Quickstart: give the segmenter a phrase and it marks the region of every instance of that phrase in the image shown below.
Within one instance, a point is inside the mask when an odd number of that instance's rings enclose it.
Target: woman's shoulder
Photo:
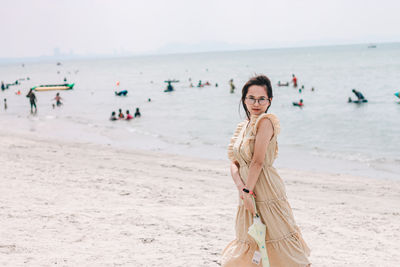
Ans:
[[[274,130],[274,135],[276,135],[280,133],[280,123],[278,117],[274,114],[269,114],[265,113],[261,115],[260,115],[254,123],[253,127],[253,131],[255,135],[256,134],[258,127],[261,121],[265,119],[268,119],[271,123]]]

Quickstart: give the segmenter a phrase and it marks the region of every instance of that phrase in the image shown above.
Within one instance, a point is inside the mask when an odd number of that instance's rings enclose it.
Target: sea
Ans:
[[[274,97],[269,112],[278,115],[281,125],[281,133],[278,138],[279,154],[274,166],[281,168],[339,174],[346,174],[386,179],[400,179],[400,99],[393,94],[400,91],[400,43],[377,44],[373,49],[367,44],[332,46],[180,54],[55,60],[51,59],[0,61],[0,82],[13,83],[19,79],[19,84],[0,92],[0,127],[10,133],[30,135],[43,139],[102,144],[125,149],[139,149],[198,158],[215,159],[227,159],[227,146],[238,122],[247,119],[240,105],[241,89],[247,80],[257,74],[267,75],[272,80]],[[61,107],[53,107],[56,91],[36,92],[38,112],[31,115],[29,99],[25,97],[31,87],[43,84],[64,84],[64,78],[70,83],[75,83],[73,90],[59,91],[63,102]],[[111,112],[120,110],[134,113],[138,107],[142,116],[129,121],[124,120],[110,121]],[[355,99],[351,89],[359,90],[368,100],[367,104],[348,103],[349,96]],[[298,87],[277,87],[278,82],[290,82],[293,73],[298,78]],[[178,80],[172,92],[164,92],[167,85],[166,80]],[[114,91],[128,90],[127,97],[116,96]],[[304,107],[300,108],[291,104],[300,100],[304,100]],[[230,93],[229,79],[234,80],[235,92]],[[209,86],[197,87],[199,80],[203,83],[210,82]],[[7,99],[7,110],[4,109],[3,99]],[[303,85],[305,90],[298,90]]]

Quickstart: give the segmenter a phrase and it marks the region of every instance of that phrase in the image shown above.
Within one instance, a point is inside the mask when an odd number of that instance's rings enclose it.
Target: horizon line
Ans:
[[[60,60],[89,59],[116,58],[136,57],[149,56],[159,56],[174,55],[197,54],[209,53],[224,52],[237,52],[254,51],[267,50],[284,49],[307,48],[327,47],[340,46],[365,45],[400,44],[400,41],[394,41],[392,42],[376,42],[342,43],[336,44],[314,45],[285,46],[273,47],[242,49],[220,49],[201,51],[203,50],[188,52],[158,52],[154,51],[150,52],[134,53],[130,52],[118,54],[74,54],[46,55],[37,56],[17,57],[1,57],[0,61],[11,61],[28,60],[28,61],[41,59],[46,60]]]

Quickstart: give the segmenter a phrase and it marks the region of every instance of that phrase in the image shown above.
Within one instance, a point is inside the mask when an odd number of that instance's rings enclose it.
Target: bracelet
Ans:
[[[253,191],[246,189],[248,188],[243,188],[243,192],[247,193],[254,196],[255,198],[256,196],[256,195]]]

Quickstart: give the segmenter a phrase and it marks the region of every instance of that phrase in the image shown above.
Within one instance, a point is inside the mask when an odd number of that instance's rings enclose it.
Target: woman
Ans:
[[[295,222],[292,211],[287,199],[284,183],[272,165],[277,155],[278,150],[277,139],[280,129],[279,120],[274,114],[267,114],[273,97],[271,83],[267,76],[261,75],[250,79],[243,87],[241,101],[248,119],[238,125],[228,149],[228,155],[231,161],[231,175],[237,187],[241,202],[238,208],[236,219],[236,238],[224,249],[222,257],[222,267],[242,267],[259,266],[251,262],[258,247],[254,240],[247,233],[249,227],[253,222],[254,209],[252,199],[253,194],[256,199],[256,205],[262,221],[267,227],[266,240],[269,259],[271,267],[302,267],[311,265],[308,258],[310,251],[302,237],[300,230]]]

